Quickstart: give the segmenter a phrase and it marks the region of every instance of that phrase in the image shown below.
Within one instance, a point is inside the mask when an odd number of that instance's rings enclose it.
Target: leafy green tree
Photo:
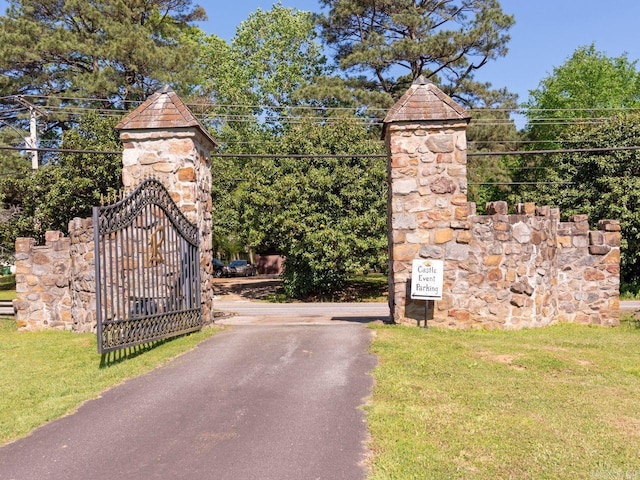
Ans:
[[[554,69],[553,73],[541,81],[538,88],[531,92],[527,107],[528,125],[525,134],[530,149],[577,148],[582,138],[582,132],[590,132],[594,124],[605,122],[628,109],[640,107],[640,73],[636,68],[636,62],[631,61],[625,56],[609,57],[591,45],[578,48],[564,64]],[[567,207],[561,212],[568,215],[573,209],[570,203],[560,197],[572,198],[572,189],[560,184],[568,182],[564,170],[558,170],[555,156],[543,155],[530,155],[520,160],[519,170],[515,176],[519,181],[534,183],[522,186],[512,194],[514,201],[535,201],[539,203],[550,202]],[[546,195],[547,190],[551,190],[551,195]]]
[[[489,87],[472,81],[474,72],[490,61],[506,54],[509,38],[507,32],[514,22],[514,17],[504,14],[498,0],[430,0],[417,2],[413,0],[320,0],[321,5],[328,10],[326,14],[320,15],[318,19],[324,37],[328,45],[336,48],[336,59],[342,69],[351,74],[364,74],[368,80],[375,82],[379,90],[395,97],[403,93],[418,76],[422,75],[433,80],[450,95],[460,98],[481,94],[480,90]],[[407,74],[397,76],[398,67]]]
[[[249,244],[276,249],[286,256],[283,279],[287,295],[294,297],[305,297],[310,295],[331,294],[343,286],[348,274],[364,270],[386,268],[387,241],[386,234],[386,162],[384,158],[364,158],[358,155],[382,153],[383,145],[377,140],[372,139],[364,124],[352,118],[330,118],[320,125],[315,118],[307,117],[290,126],[272,149],[283,157],[255,159],[245,181],[239,185],[242,224]],[[290,158],[286,154],[314,155],[308,158]],[[345,157],[321,157],[321,155],[345,155]]]
[[[121,154],[75,153],[63,153],[58,161],[53,161],[33,172],[24,172],[24,176],[7,176],[0,179],[0,198],[3,202],[5,210],[12,210],[17,213],[11,216],[0,231],[1,241],[5,247],[12,248],[16,237],[27,236],[42,240],[45,231],[50,230],[68,231],[68,222],[75,217],[87,217],[91,215],[92,207],[99,204],[103,197],[115,198],[121,187]],[[65,133],[62,146],[66,149],[117,151],[122,149],[116,129],[117,117],[100,117],[95,114],[89,114],[81,118],[78,127]]]
[[[554,154],[549,159],[549,179],[568,183],[561,188],[556,185],[536,185],[535,198],[539,203],[558,206],[565,217],[577,214],[588,214],[592,227],[596,227],[599,219],[618,219],[621,223],[623,240],[621,266],[621,278],[623,283],[636,285],[636,290],[640,284],[640,213],[637,208],[640,203],[640,152],[636,150],[614,150],[616,151],[587,153],[581,152]],[[596,124],[586,125],[575,125],[566,129],[558,140],[571,139],[573,147],[583,149],[627,147],[637,147],[640,136],[640,115],[636,114],[620,114]]]
[[[527,131],[529,139],[539,142],[534,148],[555,148],[559,146],[556,140],[566,130],[574,130],[571,124],[578,123],[588,124],[616,114],[622,109],[640,107],[640,76],[635,61],[631,61],[624,55],[617,57],[609,57],[603,52],[596,50],[595,44],[579,47],[565,63],[554,69],[553,73],[541,81],[537,89],[530,92],[530,98],[526,104],[528,121]]]
[[[342,287],[349,273],[365,270],[380,270],[386,268],[386,163],[384,158],[362,158],[357,155],[382,153],[383,145],[372,137],[365,124],[350,117],[332,117],[321,123],[314,117],[300,117],[296,123],[290,123],[282,135],[264,146],[264,153],[278,155],[278,158],[252,158],[250,167],[236,170],[242,172],[240,178],[236,178],[231,197],[239,219],[238,230],[248,245],[253,245],[258,251],[275,250],[285,255],[285,272],[283,277],[286,293],[292,297],[306,297],[310,295],[330,295]],[[304,158],[287,157],[287,155],[312,155]],[[214,215],[214,222],[226,221]]]
[[[280,126],[280,119],[291,113],[292,108],[306,103],[297,94],[303,86],[313,83],[317,78],[325,73],[325,59],[315,31],[315,25],[311,13],[284,7],[277,3],[268,11],[258,10],[250,14],[247,20],[241,23],[229,44],[213,35],[201,39],[201,52],[199,57],[200,77],[204,92],[211,95],[217,104],[214,114],[227,120],[227,124],[238,130],[249,119],[262,124]]]

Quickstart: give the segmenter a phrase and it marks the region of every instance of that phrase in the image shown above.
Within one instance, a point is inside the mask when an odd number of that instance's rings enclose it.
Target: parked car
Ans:
[[[229,265],[223,268],[223,274],[230,277],[233,276],[252,276],[256,275],[257,271],[256,266],[251,264],[246,260],[234,260],[229,263]]]
[[[214,273],[214,277],[219,278],[223,276],[225,265],[222,261],[216,258],[215,257],[213,261]]]

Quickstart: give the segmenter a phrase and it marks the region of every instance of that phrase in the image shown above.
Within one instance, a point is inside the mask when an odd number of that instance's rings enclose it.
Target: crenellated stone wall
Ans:
[[[14,306],[16,313],[16,322],[20,328],[29,330],[53,328],[58,329],[71,329],[73,322],[71,310],[70,276],[71,266],[70,250],[71,246],[71,239],[56,231],[46,232],[45,245],[36,245],[35,239],[27,238],[18,238],[15,245],[16,249],[16,289],[17,297],[14,301]]]
[[[602,220],[598,231],[590,231],[587,216],[578,214],[569,222],[560,222],[560,210],[528,203],[518,204],[511,215],[505,202],[494,202],[487,205],[487,216],[476,215],[476,205],[467,201],[466,143],[466,127],[470,117],[464,110],[430,82],[418,79],[386,116],[383,134],[388,147],[390,292],[389,301],[392,318],[395,322],[415,324],[425,320],[427,313],[425,301],[410,299],[412,261],[419,258],[444,260],[444,291],[442,300],[436,301],[430,320],[430,324],[459,328],[518,328],[544,326],[559,321],[612,325],[619,324],[619,297],[620,226],[618,221]]]

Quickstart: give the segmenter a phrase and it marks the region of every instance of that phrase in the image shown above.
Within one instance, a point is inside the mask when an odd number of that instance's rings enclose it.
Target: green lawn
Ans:
[[[428,330],[398,326],[376,326],[372,351],[379,356],[373,396],[367,409],[373,455],[370,479],[536,479],[611,479],[640,478],[640,330],[628,325],[613,329],[566,324],[547,328],[516,331],[452,331],[437,329]]]
[[[0,445],[25,435],[35,427],[75,410],[82,402],[96,397],[104,390],[128,378],[142,374],[195,347],[201,340],[212,335],[216,329],[206,328],[201,331],[158,344],[153,348],[128,350],[125,362],[114,353],[104,359],[97,353],[95,335],[56,331],[18,333],[14,319],[0,317]]]
[[[640,477],[640,330],[625,323],[624,327],[610,329],[566,324],[547,328],[516,331],[456,331],[375,325],[372,350],[378,357],[374,391],[366,409],[371,438],[372,457],[370,479],[489,479],[619,479]],[[22,436],[35,427],[74,410],[79,404],[129,377],[139,375],[194,347],[197,343],[213,333],[212,329],[169,341],[140,353],[132,352],[125,361],[114,360],[106,367],[96,352],[94,335],[53,331],[19,334],[12,319],[0,319],[0,444]]]

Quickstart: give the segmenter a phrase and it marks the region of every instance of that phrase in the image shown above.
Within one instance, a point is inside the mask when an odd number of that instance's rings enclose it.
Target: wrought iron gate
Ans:
[[[174,336],[200,329],[202,325],[202,313],[200,297],[200,268],[197,227],[188,221],[173,201],[164,186],[154,178],[140,184],[130,195],[114,204],[93,209],[94,233],[98,352],[103,353]]]

